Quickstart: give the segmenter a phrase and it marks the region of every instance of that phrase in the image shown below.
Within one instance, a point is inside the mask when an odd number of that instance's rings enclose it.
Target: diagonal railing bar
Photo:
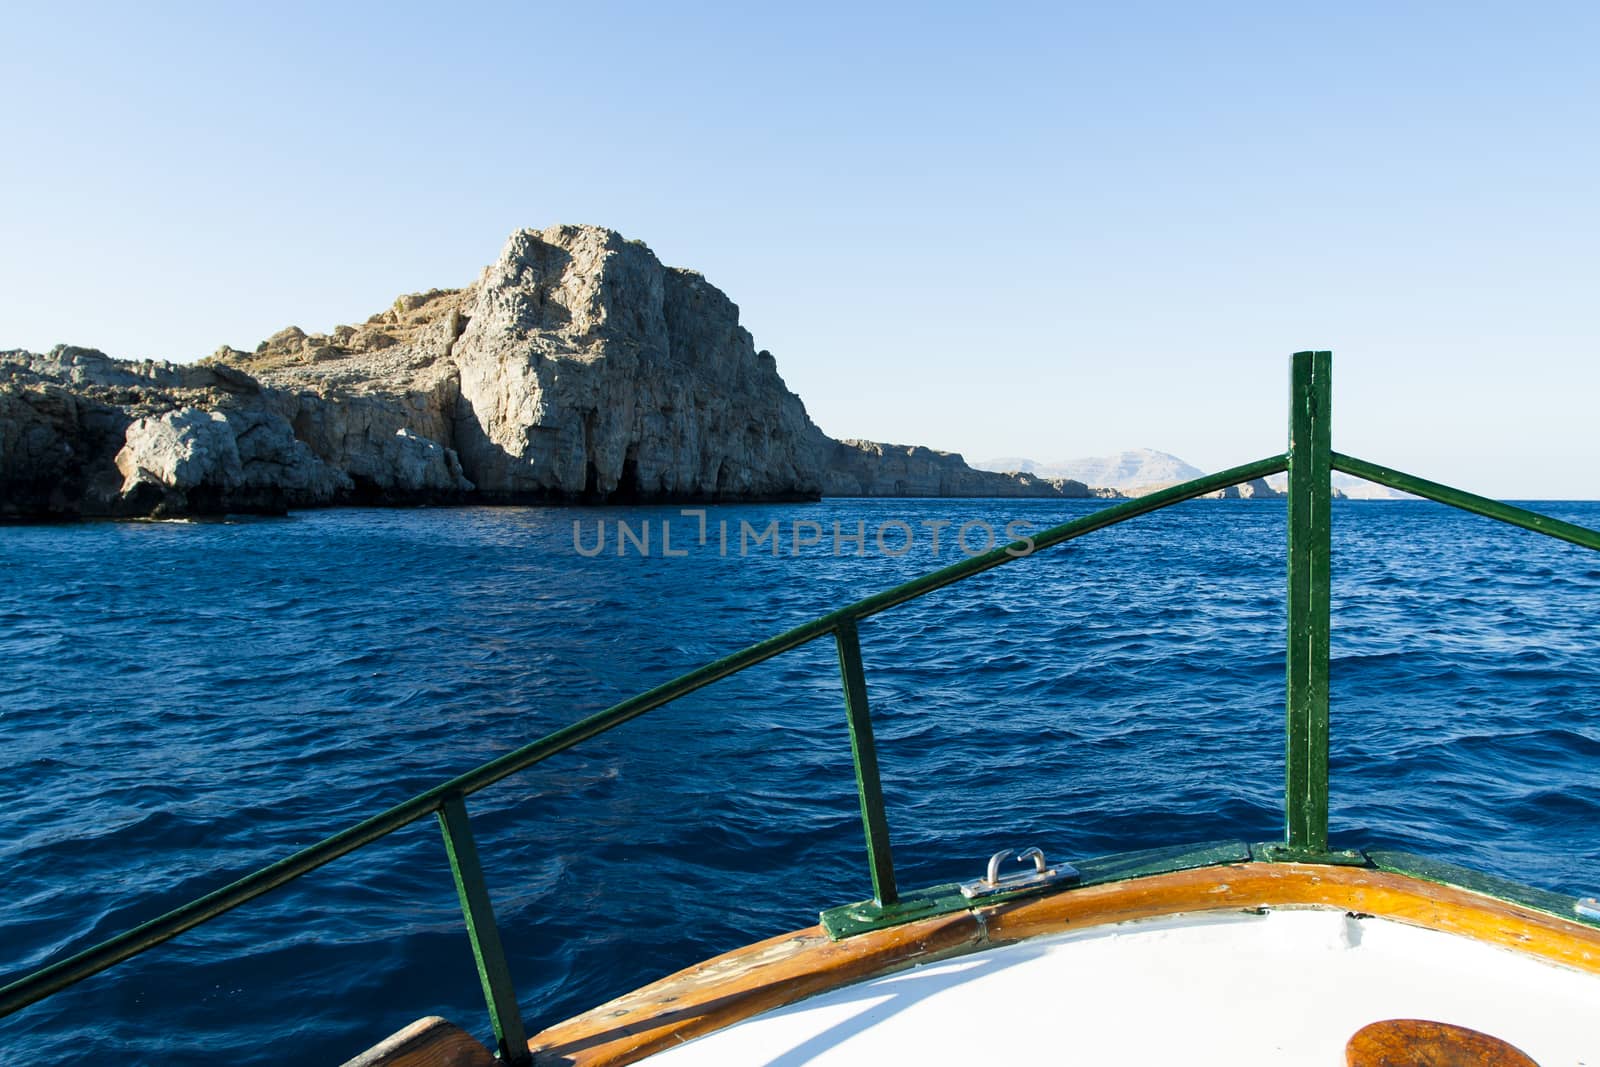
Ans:
[[[833,635],[838,648],[875,904],[890,911],[898,901],[857,631],[857,622],[970,577],[1107,527],[1231,486],[1288,471],[1289,483],[1286,847],[1313,856],[1327,849],[1327,643],[1328,639],[1331,469],[1599,551],[1600,532],[1331,451],[1329,431],[1330,352],[1296,352],[1291,373],[1290,451],[1118,503],[877,593],[719,659],[537,739],[236,881],[88,949],[38,969],[0,989],[0,1017],[13,1013],[386,836],[430,814],[438,814],[502,1058],[520,1059],[526,1038],[464,806],[464,798],[526,768],[701,688],[821,637]]]
[[[1038,533],[1027,542],[1020,540],[959,562],[861,600],[817,621],[822,622],[847,617],[859,620],[983,572],[1096,531],[1163,508],[1231,487],[1287,471],[1288,457],[1280,454],[1171,486],[1132,500],[1123,501]]]
[[[1600,550],[1600,531],[1591,529],[1405,473],[1357,458],[1335,452],[1332,456],[1333,469],[1482,516],[1591,549]]]
[[[689,672],[505,754],[259,870],[107,940],[0,987],[0,1017],[8,1015],[151,948],[438,811],[449,801],[468,796],[528,767],[712,683],[865,618],[983,572],[1087,534],[1172,505],[1287,470],[1287,456],[1277,455],[1172,486],[1133,500],[1124,501],[1048,529],[1033,537],[991,550],[861,600]]]

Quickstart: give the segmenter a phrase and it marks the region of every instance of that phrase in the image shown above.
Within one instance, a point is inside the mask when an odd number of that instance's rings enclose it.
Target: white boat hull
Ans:
[[[1544,1065],[1600,1064],[1600,977],[1464,937],[1333,909],[1189,915],[1133,922],[1028,940],[847,986],[753,1018],[645,1059],[653,1067],[882,1067],[893,1064],[954,1065],[1017,1062],[1104,1064],[1322,1065],[1344,1067],[1347,1041],[1362,1027],[1385,1018],[1421,1018],[1460,1025],[1500,1038]]]

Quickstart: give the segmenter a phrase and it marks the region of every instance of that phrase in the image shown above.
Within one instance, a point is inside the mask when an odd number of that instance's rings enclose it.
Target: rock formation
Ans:
[[[1273,487],[1267,479],[1254,479],[1225,489],[1202,495],[1201,499],[1235,499],[1278,500],[1287,498],[1287,492]],[[1130,497],[1142,497],[1178,482],[1163,484],[1138,486],[1127,490],[1116,490],[1118,495]],[[1336,487],[1331,489],[1331,499],[1345,499],[1348,495]]]
[[[893,445],[861,440],[848,439],[834,442],[824,453],[824,495],[837,496],[944,497],[1087,497],[1094,495],[1084,483],[1062,478],[1045,478],[1022,472],[994,472],[970,468],[959,454],[937,451],[921,446]]]
[[[753,499],[815,496],[820,489],[815,430],[799,398],[785,388],[770,354],[757,351],[731,300],[693,271],[664,268],[648,249],[605,229],[562,227],[516,234],[463,303],[464,325],[452,355],[459,372],[458,447],[483,492],[513,496],[552,493],[567,498],[594,494],[603,499]]]
[[[1042,477],[1071,479],[1097,486],[1113,486],[1131,490],[1135,487],[1175,484],[1201,476],[1204,472],[1176,456],[1147,448],[1123,451],[1115,455],[1048,462],[1043,463],[1026,458],[1002,458],[976,463],[981,469],[1000,471],[1022,471]]]
[[[291,326],[247,352],[226,348],[194,365],[117,361],[95,350],[62,346],[47,354],[0,352],[0,519],[263,512],[344,503],[595,502],[813,499],[821,494],[1039,496],[1087,496],[1080,483],[974,471],[952,453],[828,438],[811,422],[800,399],[785,387],[770,353],[757,350],[732,301],[693,271],[665,267],[646,246],[597,227],[562,226],[514,233],[497,260],[466,288],[408,295],[362,324],[313,335]]]
[[[1262,479],[1255,479],[1241,484],[1229,487],[1207,496],[1216,499],[1277,499],[1287,496],[1273,489]]]

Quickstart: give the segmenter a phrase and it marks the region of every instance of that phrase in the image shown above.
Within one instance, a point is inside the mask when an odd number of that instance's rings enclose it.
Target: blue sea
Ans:
[[[1010,522],[1040,529],[1100,507],[1100,501],[832,501],[811,505],[712,507],[701,521],[676,509],[337,510],[242,522],[94,524],[0,528],[0,731],[7,773],[0,839],[0,969],[8,979],[117,933],[581,716],[854,599],[960,558]],[[1194,501],[1035,555],[862,623],[861,634],[901,886],[973,877],[999,847],[1038,845],[1053,859],[1220,838],[1267,840],[1281,835],[1285,513],[1280,502]],[[817,910],[870,895],[834,648],[818,641],[659,710],[474,796],[468,804],[530,1031],[710,955],[816,921]],[[1600,555],[1420,501],[1334,503],[1333,843],[1421,851],[1577,895],[1600,887]],[[441,1014],[486,1037],[489,1027],[438,829],[431,818],[0,1023],[0,1063],[336,1064],[423,1014]],[[1597,528],[1600,503],[1542,503],[1541,511]]]

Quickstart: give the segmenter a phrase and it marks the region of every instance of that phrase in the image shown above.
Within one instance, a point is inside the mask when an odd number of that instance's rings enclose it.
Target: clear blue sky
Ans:
[[[882,7],[647,4],[242,6],[40,5],[7,13],[0,183],[0,348],[88,344],[122,357],[199,358],[224,343],[246,348],[290,322],[312,331],[363,318],[405,291],[468,283],[516,227],[590,221],[646,241],[667,263],[698,268],[740,303],[744,321],[827,432],[1049,461],[1148,445],[1214,469],[1282,448],[1288,353],[1309,346],[1335,349],[1335,447],[1502,497],[1600,497],[1600,4],[1131,4]]]

